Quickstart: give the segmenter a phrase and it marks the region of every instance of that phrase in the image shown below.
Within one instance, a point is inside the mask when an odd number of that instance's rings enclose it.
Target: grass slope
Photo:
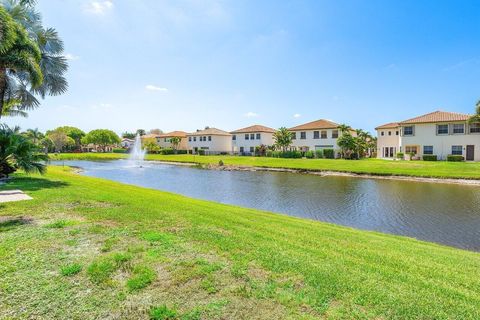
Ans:
[[[352,160],[332,159],[282,159],[278,158],[229,156],[204,156],[182,155],[147,155],[147,160],[153,160],[177,162],[184,162],[204,164],[218,164],[219,160],[223,161],[225,165],[244,166],[250,166],[295,169],[317,171],[327,171],[348,172],[361,174],[384,175],[397,175],[421,177],[446,178],[473,179],[480,179],[480,162],[452,162],[440,161],[436,162],[422,161],[393,161],[377,159],[367,159],[356,161]],[[66,154],[52,155],[51,160],[109,160],[126,158],[127,154],[101,153],[82,153],[74,154]]]
[[[314,319],[480,319],[480,254],[401,237],[363,231],[276,214],[197,200],[168,193],[121,184],[101,179],[80,176],[58,167],[50,167],[46,177],[18,175],[2,189],[23,189],[35,200],[0,204],[0,318],[52,318],[211,319]]]

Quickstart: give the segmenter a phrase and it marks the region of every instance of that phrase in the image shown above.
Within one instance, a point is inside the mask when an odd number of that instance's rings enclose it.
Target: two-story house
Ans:
[[[157,144],[162,148],[174,148],[170,140],[174,137],[178,137],[181,139],[179,144],[178,145],[177,150],[186,150],[188,149],[187,140],[187,133],[182,131],[174,131],[172,132],[166,133],[158,135],[156,137]]]
[[[437,155],[438,160],[445,160],[448,155],[461,155],[468,161],[480,161],[480,123],[469,123],[470,115],[466,114],[440,111],[430,113],[396,123],[389,124],[380,126],[376,128],[378,137],[377,146],[377,157],[382,158],[393,158],[397,152],[412,154],[418,157],[425,155]]]
[[[332,149],[335,151],[336,157],[340,151],[340,149],[337,144],[337,140],[340,135],[339,124],[323,119],[321,119],[316,121],[310,122],[290,128],[289,131],[291,131],[293,136],[292,149],[302,151]]]
[[[255,148],[263,145],[267,146],[271,146],[274,144],[273,137],[274,129],[265,126],[259,125],[255,125],[236,130],[231,132],[232,136],[232,152],[236,154],[247,155],[253,155],[255,152]]]
[[[198,130],[195,132],[187,134],[188,141],[187,142],[188,150],[195,154],[202,150],[207,154],[227,154],[231,153],[232,149],[232,135],[228,132],[215,128],[206,127],[204,130]]]

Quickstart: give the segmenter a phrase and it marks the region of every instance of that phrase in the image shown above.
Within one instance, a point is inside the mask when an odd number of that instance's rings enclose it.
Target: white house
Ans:
[[[292,149],[303,151],[316,150],[331,149],[335,150],[335,155],[339,155],[340,149],[337,144],[337,140],[340,135],[339,124],[323,119],[296,126],[289,129],[293,135]]]
[[[129,149],[127,148],[129,148],[134,145],[134,141],[133,139],[123,138],[120,143],[121,147]]]
[[[471,115],[450,112],[437,111],[396,123],[391,123],[380,126],[376,128],[378,137],[377,146],[377,158],[394,158],[397,152],[408,153],[412,153],[419,157],[426,155],[437,155],[438,160],[445,160],[448,155],[461,155],[468,161],[480,161],[480,123],[469,124],[468,121]]]
[[[192,153],[198,153],[201,149],[207,154],[227,154],[231,153],[232,149],[232,135],[228,132],[215,128],[206,127],[204,130],[197,130],[196,132],[187,134],[188,140],[187,144],[188,146],[188,150],[192,150]]]
[[[273,137],[274,129],[265,126],[259,125],[255,125],[236,130],[231,132],[232,136],[232,153],[239,153],[243,155],[250,155],[254,154],[256,147],[263,145],[267,146],[271,146],[274,144]]]
[[[188,149],[187,138],[187,133],[182,131],[174,131],[172,132],[166,133],[158,135],[156,137],[157,144],[162,148],[172,148],[171,139],[174,137],[179,137],[182,139],[181,140],[177,148],[177,150],[186,150]]]

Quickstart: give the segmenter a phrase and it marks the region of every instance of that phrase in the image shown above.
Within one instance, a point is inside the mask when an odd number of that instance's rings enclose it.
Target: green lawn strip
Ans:
[[[205,165],[217,165],[221,159],[225,165],[252,167],[258,167],[292,169],[312,171],[328,171],[387,176],[391,175],[398,176],[426,177],[437,178],[480,179],[480,163],[464,162],[452,162],[440,161],[436,162],[426,161],[395,161],[376,159],[350,160],[336,159],[287,159],[262,157],[220,156],[168,155],[162,155],[150,154],[145,159],[150,160],[187,163],[195,163]],[[106,160],[125,159],[128,155],[124,154],[106,153],[71,153],[69,154],[59,154],[51,155],[51,160]]]
[[[349,318],[399,318],[406,319],[427,318],[446,319],[453,318],[474,319],[480,317],[479,273],[480,254],[397,236],[359,230],[250,209],[197,200],[169,193],[126,185],[100,179],[80,176],[60,167],[50,167],[46,177],[18,175],[1,189],[25,189],[35,200],[0,205],[0,215],[21,217],[29,222],[15,224],[0,230],[0,308],[13,317],[25,317],[32,314],[45,318],[81,315],[100,317],[110,313],[123,317],[148,317],[156,307],[175,311],[177,318],[192,316],[203,318],[254,317],[264,314],[264,318],[292,317],[296,318],[323,317],[332,319]],[[63,275],[62,268],[81,264],[74,270]],[[75,305],[60,295],[76,296]],[[25,307],[21,311],[14,306],[21,298]]]

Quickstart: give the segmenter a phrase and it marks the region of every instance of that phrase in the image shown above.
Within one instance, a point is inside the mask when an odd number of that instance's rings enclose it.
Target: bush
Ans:
[[[169,155],[174,154],[174,150],[171,148],[163,148],[165,149],[161,149],[158,153],[162,155]]]
[[[198,149],[198,154],[201,155],[205,155],[205,150],[201,149],[199,151]]]
[[[448,155],[447,157],[447,161],[458,162],[464,161],[464,157],[461,155]]]
[[[175,310],[169,309],[166,305],[164,305],[150,309],[150,319],[155,320],[169,320],[177,318],[177,313]]]
[[[113,148],[112,151],[114,153],[127,153],[127,150],[122,148]]]
[[[438,159],[437,160],[437,155],[423,155],[423,160],[426,161],[437,161]]]
[[[311,159],[313,159],[315,155],[316,154],[312,151],[309,151],[305,152],[305,157]]]
[[[177,154],[187,154],[188,152],[188,150],[177,150]]]
[[[334,154],[334,149],[324,149],[323,152],[325,158],[330,159],[334,159],[335,153]]]
[[[315,157],[318,158],[323,158],[324,156],[323,151],[321,150],[316,150],[315,153]]]
[[[397,153],[396,154],[396,158],[403,159],[404,159],[404,153],[400,152],[399,152]]]

